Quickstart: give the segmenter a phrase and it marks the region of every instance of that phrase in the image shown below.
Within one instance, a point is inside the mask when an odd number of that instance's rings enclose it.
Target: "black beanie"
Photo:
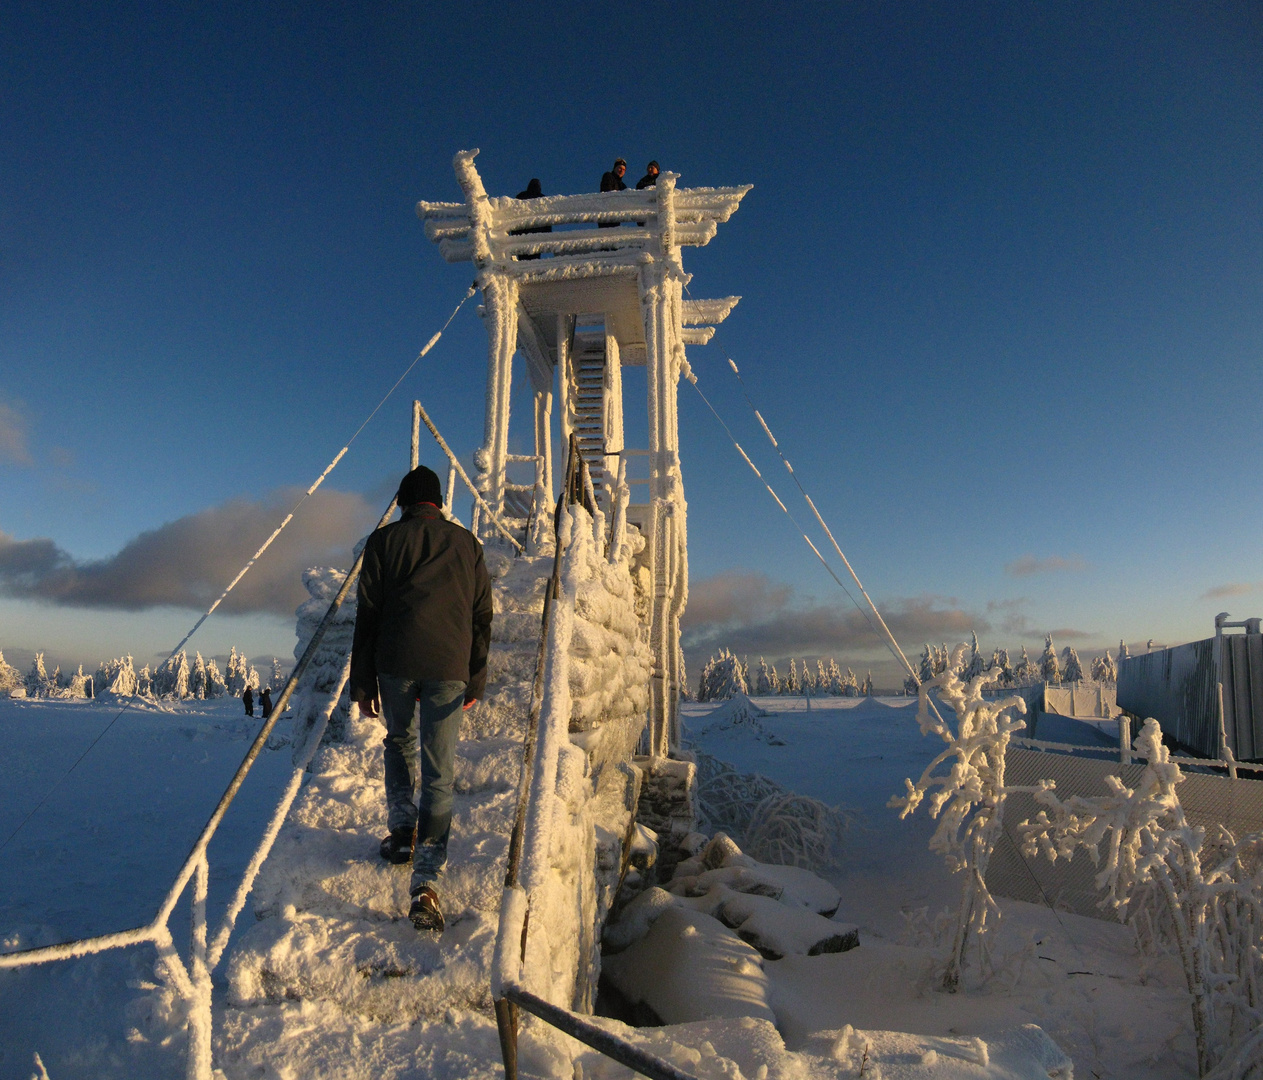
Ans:
[[[425,502],[442,505],[442,494],[440,480],[436,473],[424,466],[419,466],[404,477],[399,486],[397,498],[398,504],[403,507]]]

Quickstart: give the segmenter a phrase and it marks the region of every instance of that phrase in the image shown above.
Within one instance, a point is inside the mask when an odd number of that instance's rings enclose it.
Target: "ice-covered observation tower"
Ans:
[[[740,298],[685,300],[682,292],[691,279],[682,267],[681,248],[706,245],[752,187],[677,188],[677,174],[662,172],[655,187],[640,190],[520,199],[488,196],[473,162],[478,150],[458,152],[453,161],[464,202],[419,202],[416,211],[447,261],[474,263],[489,337],[484,441],[476,456],[477,486],[498,518],[523,520],[551,510],[554,498],[551,416],[556,395],[563,442],[574,434],[591,471],[599,502],[608,507],[623,479],[647,495],[627,505],[627,517],[646,537],[645,557],[652,581],[649,633],[653,656],[648,749],[664,756],[678,741],[677,709],[681,671],[679,621],[687,599],[687,528],[679,452],[677,394],[679,377],[690,374],[684,346],[706,343]],[[522,353],[534,392],[533,455],[509,454],[509,408],[513,356]],[[624,441],[623,366],[646,367],[648,446],[628,448]],[[513,465],[534,467],[532,482],[515,484],[508,475]],[[489,539],[495,530],[475,517],[474,530]]]

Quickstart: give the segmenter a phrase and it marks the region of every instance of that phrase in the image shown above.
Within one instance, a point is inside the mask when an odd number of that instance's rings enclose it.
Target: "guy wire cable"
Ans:
[[[303,504],[319,487],[347,453],[351,445],[417,364],[435,345],[463,306],[476,293],[476,282],[468,290],[450,314],[440,330],[434,334],[327,466],[295,504],[288,514],[213,603],[175,647],[157,670],[162,670],[192,637],[286,527]],[[64,774],[52,784],[38,802],[0,844],[0,851],[4,850],[12,840],[47,801],[55,790],[65,781],[114,725],[131,707],[135,700],[134,696],[128,700],[119,711],[89,744]]]
[[[785,505],[741,446],[726,423],[715,409],[698,384],[696,375],[690,370],[685,375],[715,418],[723,428],[736,449],[795,527],[829,574],[842,589],[861,614],[865,617],[874,633],[878,633],[863,607],[859,604]]]
[[[878,621],[895,658],[900,661],[916,683],[920,686],[920,679],[895,639],[871,598],[867,593],[850,563],[843,552],[813,501],[804,488],[758,409],[754,406],[738,368],[724,347],[719,344],[719,349],[739,382],[745,400],[822,528]],[[869,619],[870,627],[876,630]]]

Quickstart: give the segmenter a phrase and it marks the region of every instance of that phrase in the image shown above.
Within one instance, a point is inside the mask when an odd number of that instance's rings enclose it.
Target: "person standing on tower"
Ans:
[[[636,184],[636,190],[642,190],[646,188],[656,186],[656,182],[659,174],[659,166],[657,160],[651,160],[646,167],[646,173]]]
[[[627,186],[623,178],[626,172],[626,161],[620,157],[616,159],[611,169],[602,175],[600,186],[600,192],[619,191],[626,190]],[[598,228],[619,227],[620,222],[599,222]]]
[[[404,476],[397,494],[402,519],[373,532],[366,541],[360,573],[349,692],[365,716],[376,717],[380,709],[387,732],[384,742],[385,787],[389,833],[380,843],[380,857],[396,865],[412,862],[410,919],[418,930],[442,931],[444,921],[435,885],[445,865],[452,813],[455,758],[462,708],[469,709],[485,690],[493,608],[490,584],[481,544],[470,532],[443,517],[440,478],[423,465]]]
[[[531,200],[543,197],[542,186],[539,178],[532,178],[525,189],[516,195],[517,200]],[[509,230],[509,235],[520,235],[538,233],[552,233],[552,225],[539,226]],[[534,260],[541,257],[538,253],[518,255],[518,260]]]

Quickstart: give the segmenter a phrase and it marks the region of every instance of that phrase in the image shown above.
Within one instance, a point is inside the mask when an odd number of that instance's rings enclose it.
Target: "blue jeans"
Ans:
[[[413,895],[437,880],[445,864],[452,812],[455,759],[466,682],[418,680],[378,674],[381,714],[388,732],[384,740],[385,787],[390,832],[417,828],[410,891]]]

